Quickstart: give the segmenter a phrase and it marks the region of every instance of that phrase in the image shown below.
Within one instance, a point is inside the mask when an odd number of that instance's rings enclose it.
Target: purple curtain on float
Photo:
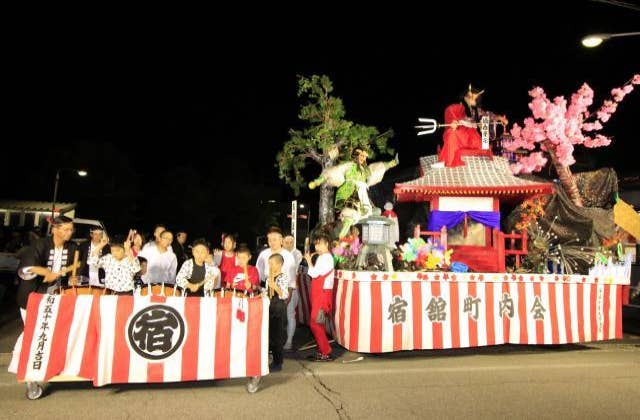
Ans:
[[[470,211],[466,212],[460,211],[441,211],[435,210],[430,212],[430,216],[428,226],[428,231],[439,231],[443,225],[450,229],[463,222],[465,214],[471,219],[488,227],[500,229],[500,212],[486,211]]]

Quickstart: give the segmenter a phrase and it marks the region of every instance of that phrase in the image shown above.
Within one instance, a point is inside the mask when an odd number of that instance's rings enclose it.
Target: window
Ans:
[[[35,221],[35,214],[33,213],[26,213],[25,215],[24,222],[24,226],[30,228],[34,227]]]
[[[15,212],[11,212],[13,213],[10,213],[9,226],[19,226],[20,224],[20,213]]]

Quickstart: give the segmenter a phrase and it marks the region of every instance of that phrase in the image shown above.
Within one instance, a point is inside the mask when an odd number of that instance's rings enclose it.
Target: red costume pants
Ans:
[[[333,289],[323,289],[324,281],[324,275],[311,280],[311,301],[310,328],[317,343],[319,352],[325,355],[330,354],[332,350],[326,335],[325,324],[320,324],[316,322],[317,316],[320,309],[323,309],[326,317],[331,317],[333,296]]]

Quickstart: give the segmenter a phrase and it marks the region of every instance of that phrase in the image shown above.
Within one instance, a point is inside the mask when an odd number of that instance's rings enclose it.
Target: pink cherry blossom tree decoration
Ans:
[[[532,99],[529,105],[533,117],[526,118],[521,126],[515,123],[510,131],[514,140],[504,146],[509,151],[525,149],[531,152],[528,156],[523,157],[511,167],[514,174],[540,171],[550,159],[566,192],[576,205],[582,206],[582,199],[569,167],[576,161],[573,156],[574,146],[581,145],[590,148],[606,146],[610,144],[611,138],[599,133],[626,95],[632,92],[635,85],[640,84],[640,74],[637,74],[620,88],[612,89],[610,98],[604,101],[598,110],[592,113],[589,109],[593,103],[594,91],[585,83],[572,95],[569,104],[564,97],[558,96],[552,100],[548,99],[543,89],[535,86],[528,94]]]

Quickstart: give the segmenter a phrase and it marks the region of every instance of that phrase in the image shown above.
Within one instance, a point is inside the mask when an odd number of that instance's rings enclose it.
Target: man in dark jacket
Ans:
[[[77,246],[70,240],[73,233],[73,226],[72,219],[64,216],[60,216],[53,219],[52,224],[51,236],[38,239],[28,246],[22,249],[19,254],[20,262],[18,269],[18,275],[21,279],[18,287],[17,300],[22,318],[24,323],[26,315],[27,300],[31,293],[45,293],[50,292],[66,284],[70,281],[77,281],[77,279],[70,276],[74,268],[73,262]],[[8,371],[16,373],[22,344],[22,333],[18,339],[14,348],[13,356]]]
[[[78,247],[70,240],[73,232],[73,224],[71,218],[60,216],[54,219],[52,223],[52,236],[38,239],[19,254],[20,262],[18,270],[18,275],[21,279],[18,289],[17,297],[20,308],[25,309],[30,292],[43,293],[67,284],[73,267],[74,255]]]
[[[172,249],[176,256],[177,260],[177,265],[178,271],[184,262],[189,258],[187,250],[186,251],[185,246],[187,239],[187,233],[183,231],[177,231],[176,236],[176,240],[172,242]]]
[[[90,285],[94,285],[96,286],[104,284],[105,273],[103,269],[89,266],[87,262],[94,249],[100,248],[98,257],[111,253],[108,245],[102,248],[99,246],[105,232],[99,227],[95,227],[90,230],[90,240],[84,242],[78,247],[80,254],[80,261],[82,264],[79,271],[80,279],[82,283],[88,282]]]

